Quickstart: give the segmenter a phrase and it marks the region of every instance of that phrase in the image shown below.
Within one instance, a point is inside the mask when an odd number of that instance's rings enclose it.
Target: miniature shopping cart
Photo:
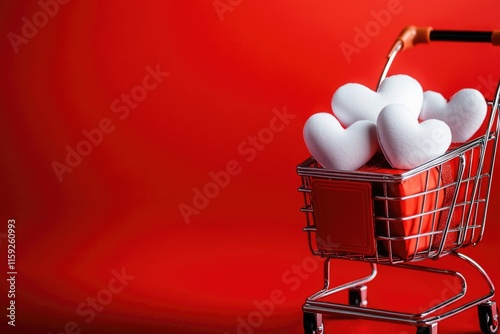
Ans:
[[[495,293],[493,283],[485,271],[471,258],[458,252],[462,247],[478,245],[485,231],[487,210],[496,152],[498,133],[498,111],[500,92],[500,84],[492,101],[488,101],[488,116],[480,135],[466,143],[453,146],[442,156],[411,170],[393,170],[380,159],[356,171],[341,171],[322,168],[312,156],[297,167],[297,172],[303,181],[299,191],[303,194],[305,203],[301,211],[305,213],[307,225],[303,230],[307,233],[310,248],[313,254],[324,258],[324,288],[308,298],[303,306],[304,328],[306,334],[324,334],[323,314],[342,315],[416,326],[419,334],[438,334],[438,322],[471,308],[477,306],[481,331],[486,334],[497,333],[499,327],[498,308],[492,299]],[[460,280],[461,290],[457,294],[421,312],[408,313],[368,307],[366,284],[377,276],[377,264],[450,277]],[[410,26],[403,31],[390,52],[379,82],[383,81],[397,53],[418,43],[427,43],[431,41],[456,41],[500,43],[500,32],[441,31]],[[436,260],[450,254],[464,265],[478,272],[489,288],[488,294],[471,300],[463,298],[467,292],[467,279],[459,272],[426,266],[421,261],[428,259]],[[370,263],[372,274],[339,286],[331,286],[330,273],[330,263],[332,259],[344,259]],[[331,301],[331,296],[347,290],[348,300],[345,304]]]

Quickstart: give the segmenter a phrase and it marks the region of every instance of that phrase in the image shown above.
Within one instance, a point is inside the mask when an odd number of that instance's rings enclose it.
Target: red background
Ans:
[[[322,287],[321,269],[311,265],[309,274],[293,272],[294,267],[311,263],[305,234],[300,231],[305,218],[298,212],[302,199],[296,189],[300,182],[294,167],[309,155],[302,141],[302,125],[313,112],[328,111],[332,92],[346,82],[359,82],[374,88],[387,53],[401,29],[410,24],[445,29],[498,30],[499,2],[482,0],[473,4],[454,1],[379,1],[342,3],[330,1],[221,1],[235,5],[220,17],[212,1],[72,1],[59,7],[59,11],[15,52],[8,33],[22,34],[23,16],[30,21],[41,8],[37,1],[6,1],[0,3],[0,55],[3,68],[0,93],[0,138],[1,162],[0,233],[6,233],[8,218],[17,219],[17,327],[11,329],[2,313],[1,331],[24,333],[60,333],[73,320],[84,333],[237,333],[238,317],[246,318],[276,289],[283,293],[280,302],[254,333],[301,333],[301,306],[305,297]],[[439,91],[448,97],[463,87],[479,88],[490,100],[493,88],[483,83],[499,79],[499,50],[487,44],[435,44],[418,47],[398,56],[391,73],[412,74],[425,88]],[[444,279],[389,271],[370,292],[384,307],[412,303],[418,308],[427,306],[447,286]],[[494,182],[486,238],[477,248],[465,250],[481,263],[499,286],[498,256],[498,182]],[[52,167],[53,161],[64,163],[67,145],[75,149],[84,138],[82,131],[94,129],[107,117],[115,127],[60,183]],[[211,181],[210,172],[222,171],[231,160],[239,162],[240,172],[186,224],[179,209],[180,204],[192,205],[195,192]],[[146,66],[170,73],[123,121],[111,109],[112,102],[144,81]],[[135,277],[89,323],[75,311],[78,305],[108,287],[114,269]],[[238,149],[270,124],[274,108],[296,116],[249,161]],[[336,333],[414,333],[414,328],[363,321],[327,320],[326,326]],[[474,310],[442,323],[440,333],[479,333]],[[348,61],[340,47],[342,42],[355,46],[355,29],[370,26],[379,27]],[[380,25],[373,14],[387,9],[391,2],[399,9]],[[357,263],[338,263],[341,273],[356,273]],[[7,307],[5,280],[0,293],[0,309]],[[399,283],[404,297],[391,288]],[[6,238],[0,244],[5,255]]]

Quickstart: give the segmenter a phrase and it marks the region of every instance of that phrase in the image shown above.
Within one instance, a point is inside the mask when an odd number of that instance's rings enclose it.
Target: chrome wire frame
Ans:
[[[331,270],[330,263],[331,258],[326,258],[324,268],[324,288],[318,292],[307,298],[303,308],[304,312],[361,317],[366,319],[386,321],[395,323],[419,326],[434,327],[440,321],[448,318],[466,310],[488,301],[495,296],[495,288],[493,283],[483,268],[475,261],[462,253],[452,252],[450,254],[467,263],[481,275],[487,283],[489,287],[489,292],[484,295],[438,314],[437,312],[450,306],[466,296],[468,287],[466,278],[459,272],[450,270],[411,264],[406,263],[394,265],[390,264],[384,266],[393,266],[398,268],[451,276],[459,279],[461,286],[461,290],[454,295],[431,307],[419,313],[408,313],[364,307],[321,301],[322,298],[368,283],[376,277],[377,273],[377,265],[373,263],[369,263],[371,266],[371,274],[363,278],[346,283],[336,287],[330,287],[330,283],[331,279],[330,274]]]
[[[350,172],[329,170],[318,167],[314,159],[310,158],[298,166],[298,173],[302,178],[302,185],[298,190],[303,193],[305,205],[300,209],[306,216],[306,227],[302,229],[308,234],[308,241],[310,249],[313,254],[325,257],[340,258],[385,264],[396,264],[409,261],[399,258],[391,248],[393,244],[414,239],[414,251],[410,261],[421,261],[429,258],[437,259],[466,245],[467,238],[471,238],[474,246],[482,239],[485,229],[487,207],[491,185],[494,158],[483,172],[483,162],[488,142],[496,149],[496,133],[491,133],[486,143],[483,136],[465,144],[424,165],[400,174],[387,174],[371,172]],[[376,234],[376,250],[374,255],[358,254],[326,251],[315,247],[318,232],[314,220],[314,210],[311,185],[314,179],[343,180],[369,182],[383,188],[383,194],[373,195],[373,202],[384,206],[384,212],[375,212],[373,219],[377,224],[386,223],[387,235]],[[388,187],[399,184],[411,178],[419,175],[425,178],[425,188],[420,192],[402,197],[388,196],[387,191]],[[433,207],[412,215],[400,216],[391,215],[387,206],[391,203],[400,203],[421,198],[422,206],[427,205],[426,201],[434,200]],[[404,236],[391,234],[390,223],[412,221],[419,224],[418,233]],[[451,161],[457,161],[457,171],[452,183],[446,184],[441,184],[442,166]],[[437,193],[453,189],[453,194],[451,202],[448,206],[440,206],[437,202]],[[458,238],[454,248],[445,248],[446,236],[452,233],[458,234]],[[462,208],[459,226],[451,226],[456,208]],[[437,171],[437,180],[438,184],[431,189],[429,185],[429,173]],[[423,219],[430,219],[432,223],[432,229],[423,231]],[[442,214],[447,214],[445,226],[438,230],[438,224]],[[377,242],[385,242],[388,246],[385,254]],[[465,192],[459,202],[458,197],[460,189],[466,188]],[[425,249],[419,249],[420,244],[428,243],[429,247]],[[435,243],[437,236],[443,236],[436,248]],[[477,173],[473,174],[473,167],[477,167]],[[476,153],[478,161],[473,165]],[[494,156],[495,150],[491,150]]]
[[[439,321],[450,317],[465,310],[491,300],[495,294],[495,288],[492,281],[484,269],[475,260],[457,251],[464,246],[476,246],[482,239],[485,231],[487,210],[489,202],[499,131],[498,109],[500,97],[500,81],[492,101],[487,101],[490,113],[487,129],[484,135],[451,150],[445,154],[416,168],[397,174],[384,174],[373,172],[346,171],[330,170],[321,167],[311,156],[297,167],[297,173],[302,177],[302,185],[298,190],[303,193],[305,204],[301,210],[306,215],[306,226],[302,229],[307,233],[310,250],[313,254],[325,258],[324,269],[324,288],[307,298],[303,307],[304,312],[319,314],[337,314],[432,328],[432,333],[437,333],[437,325]],[[425,213],[432,217],[448,210],[448,215],[445,226],[441,231],[436,231],[436,220],[433,218],[432,231],[423,232],[420,226],[418,235],[408,236],[375,236],[378,242],[388,242],[389,250],[385,255],[376,242],[375,255],[357,254],[326,251],[317,247],[317,231],[314,219],[314,210],[311,192],[311,183],[313,178],[372,182],[379,182],[384,185],[385,196],[374,196],[373,200],[390,201],[404,200],[412,197],[400,198],[390,198],[386,193],[388,184],[401,182],[421,173],[425,173],[434,168],[439,168],[438,183],[436,189],[430,190],[426,181],[425,190],[417,195],[426,197],[431,191],[440,191],[454,186],[453,200],[448,208],[436,208]],[[364,285],[375,279],[378,265],[451,276],[460,280],[462,288],[457,294],[420,313],[407,313],[322,301],[323,298]],[[489,292],[484,295],[467,302],[458,303],[467,294],[467,280],[460,272],[413,264],[411,263],[428,259],[438,259],[447,255],[451,255],[468,264],[480,274],[489,287]],[[371,273],[365,277],[331,288],[331,259],[341,259],[368,262],[371,268]],[[414,255],[406,259],[399,258],[392,253],[391,246],[392,242],[408,240],[417,237]],[[441,184],[441,166],[453,160],[459,161],[455,181],[452,185]],[[402,41],[397,41],[391,50],[377,86],[384,80],[395,57],[402,48]],[[374,220],[385,220],[388,227],[392,220],[422,219],[422,216],[396,217],[383,216],[379,217],[374,214]],[[460,225],[452,227],[451,223],[454,211],[458,205],[463,209]],[[457,241],[451,249],[444,244],[448,233],[458,233]],[[420,237],[430,237],[428,250],[417,251]],[[457,202],[458,190],[463,184],[466,188],[467,198],[462,204]],[[476,176],[472,174],[473,154],[479,154]],[[490,162],[483,173],[483,167],[486,153],[491,154]],[[437,248],[433,242],[437,234],[442,234],[442,239]],[[478,205],[483,205],[483,212],[478,213]],[[471,242],[465,243],[469,235]],[[468,190],[472,183],[472,192]]]

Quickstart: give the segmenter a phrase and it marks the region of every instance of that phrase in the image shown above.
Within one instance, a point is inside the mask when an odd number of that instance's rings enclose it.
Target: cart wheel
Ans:
[[[437,323],[435,323],[431,325],[426,327],[418,327],[417,330],[417,334],[438,334],[438,328]]]
[[[367,287],[366,285],[363,285],[355,287],[349,289],[349,305],[361,307],[367,307],[368,303],[367,296]]]
[[[303,314],[304,334],[324,334],[324,328],[322,318],[322,314],[318,314],[305,312]]]
[[[478,305],[478,313],[479,317],[480,327],[483,333],[488,334],[494,334],[498,333],[499,327],[498,307],[496,306],[496,302],[490,301],[485,303]]]

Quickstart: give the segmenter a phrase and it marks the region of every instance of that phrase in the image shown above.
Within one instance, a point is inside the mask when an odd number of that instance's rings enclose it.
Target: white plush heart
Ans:
[[[465,142],[471,138],[481,126],[486,116],[487,110],[487,104],[484,97],[478,90],[466,88],[459,91],[452,96],[449,102],[439,93],[427,90],[424,94],[424,99],[422,109],[419,117],[421,120],[436,119],[442,120],[450,127],[452,134],[452,142]]]
[[[379,148],[375,123],[368,121],[359,121],[344,129],[337,119],[331,113],[318,113],[311,116],[305,123],[303,133],[306,146],[313,157],[324,167],[330,169],[353,171],[361,167],[372,158]]]
[[[384,80],[376,92],[360,84],[355,83],[351,83],[344,85],[337,89],[332,98],[332,105],[333,113],[342,124],[347,127],[357,121],[362,120],[369,120],[375,123],[382,108],[388,105],[397,103],[406,105],[412,112],[416,120],[421,110],[423,99],[423,91],[421,85],[414,79],[407,75],[393,75]]]
[[[377,133],[380,146],[387,160],[393,168],[402,169],[412,169],[444,154],[451,144],[451,131],[445,122],[433,119],[425,121],[419,124],[412,111],[405,106],[400,104],[392,104],[383,108],[379,115],[377,122]]]

